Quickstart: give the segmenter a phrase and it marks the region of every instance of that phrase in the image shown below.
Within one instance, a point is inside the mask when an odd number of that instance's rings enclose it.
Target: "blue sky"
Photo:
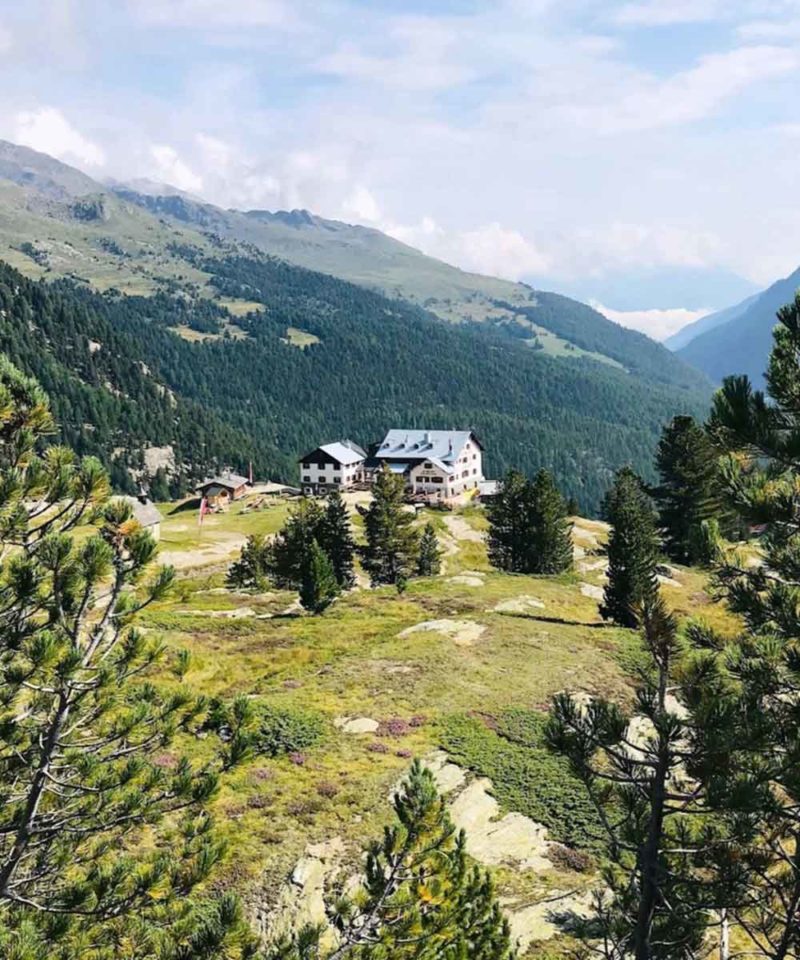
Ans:
[[[616,319],[662,336],[705,309],[723,306],[795,269],[800,261],[800,192],[796,189],[800,135],[800,0],[211,0],[0,0],[0,52],[4,93],[0,107],[0,136],[52,153],[98,177],[159,179],[229,207],[308,208],[323,215],[369,224],[467,269],[524,279],[599,303]]]

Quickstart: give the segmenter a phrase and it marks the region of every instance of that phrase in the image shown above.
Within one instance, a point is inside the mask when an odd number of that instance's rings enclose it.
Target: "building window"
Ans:
[[[341,483],[341,478],[339,477],[333,477],[334,483],[339,484]]]
[[[311,482],[311,477],[308,475],[304,475],[302,479],[304,483],[308,483]]]
[[[339,463],[333,465],[333,470],[335,471],[339,471],[341,468]]]

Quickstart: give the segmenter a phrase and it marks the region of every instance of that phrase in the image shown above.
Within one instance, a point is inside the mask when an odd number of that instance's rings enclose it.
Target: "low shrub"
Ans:
[[[301,763],[305,761],[302,752],[313,746],[322,738],[325,729],[324,718],[314,711],[278,707],[238,698],[232,701],[211,700],[204,727],[217,733],[221,739],[231,745],[238,743],[241,751],[246,748],[247,752],[269,757],[291,755],[295,758],[303,757]]]
[[[546,826],[553,838],[569,847],[601,852],[605,843],[602,824],[585,787],[573,774],[567,761],[547,749],[541,736],[546,716],[534,711],[510,710],[493,719],[493,730],[480,718],[464,715],[455,715],[445,719],[441,726],[441,743],[455,761],[492,780],[494,793],[503,808],[517,811]]]
[[[585,851],[565,846],[561,844],[554,844],[549,847],[548,857],[557,867],[579,873],[589,872],[594,866],[594,859]]]
[[[410,731],[410,724],[406,721],[398,717],[394,717],[381,721],[376,732],[378,736],[401,737],[407,735]]]
[[[367,750],[374,753],[381,754],[387,754],[389,751],[389,747],[385,743],[378,741],[372,741],[367,746]]]

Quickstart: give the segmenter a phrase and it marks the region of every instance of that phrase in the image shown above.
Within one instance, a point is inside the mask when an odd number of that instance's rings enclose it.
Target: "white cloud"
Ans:
[[[150,153],[152,160],[155,164],[154,179],[162,181],[181,190],[189,192],[200,192],[203,188],[203,179],[190,168],[180,157],[176,150],[168,145],[151,145]]]
[[[446,230],[430,216],[425,216],[416,224],[410,226],[383,222],[380,228],[396,239],[420,249],[424,252],[469,271],[516,281],[533,274],[543,274],[553,265],[547,255],[535,244],[518,231],[505,228],[496,222],[464,231]]]
[[[380,208],[373,194],[364,185],[358,185],[344,201],[342,205],[342,215],[346,218],[350,218],[370,224],[378,223],[381,217]]]
[[[619,100],[588,105],[566,105],[560,110],[565,118],[601,134],[619,134],[688,123],[711,116],[723,103],[757,82],[796,72],[800,66],[800,60],[796,51],[779,46],[762,45],[740,47],[727,52],[710,54],[701,58],[694,67],[661,80],[651,77],[641,77],[630,92],[621,96]]]
[[[647,0],[647,2],[627,3],[614,13],[613,20],[620,25],[654,27],[680,24],[705,22],[717,18],[721,11],[720,3],[715,0]]]
[[[651,309],[628,311],[615,310],[593,301],[591,305],[609,319],[626,327],[641,331],[658,340],[663,340],[687,325],[713,312],[709,309],[691,310],[684,308],[660,309]]]
[[[105,153],[98,145],[85,137],[69,123],[61,111],[53,107],[44,106],[32,111],[22,111],[16,115],[15,122],[14,138],[17,142],[53,156],[59,159],[91,167],[102,167],[106,161]]]
[[[0,25],[0,53],[6,53],[11,50],[13,42],[13,38],[10,30],[1,24]]]
[[[394,22],[386,38],[382,38],[379,52],[366,52],[362,46],[348,39],[333,52],[317,60],[316,68],[319,72],[353,80],[364,80],[410,91],[433,91],[447,89],[466,82],[476,75],[475,66],[462,57],[457,56],[459,36],[453,25],[432,18],[404,17]]]
[[[211,27],[243,28],[254,27],[287,27],[297,24],[297,19],[290,3],[283,0],[128,0],[128,8],[146,24],[179,28],[205,30]]]

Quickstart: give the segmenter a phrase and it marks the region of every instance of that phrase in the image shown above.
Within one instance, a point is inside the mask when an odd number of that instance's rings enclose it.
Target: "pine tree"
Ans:
[[[349,589],[355,584],[354,561],[356,548],[349,513],[341,494],[338,490],[330,494],[322,521],[316,534],[318,542],[328,556],[333,566],[337,582],[342,589]]]
[[[718,522],[722,512],[720,497],[719,455],[705,430],[689,416],[677,416],[663,430],[656,457],[656,465],[660,475],[660,484],[652,491],[659,513],[660,524],[664,532],[664,546],[668,555],[677,562],[688,564],[708,564],[713,558],[714,540],[706,535],[709,522]]]
[[[657,592],[657,576],[656,571],[659,546],[654,512],[640,479],[630,468],[625,467],[617,472],[614,483],[605,500],[605,515],[612,527],[608,543],[608,579],[599,613],[605,618],[625,627],[636,627],[638,623],[638,611],[641,606],[652,601]]]
[[[274,538],[267,555],[267,565],[269,578],[276,586],[299,590],[311,548],[312,541],[320,539],[324,516],[323,508],[317,501],[309,498],[303,498],[290,512],[285,524]]]
[[[314,538],[311,543],[304,561],[304,567],[300,590],[300,602],[304,609],[318,615],[334,601],[341,591],[331,560]]]
[[[566,504],[549,471],[540,470],[528,488],[526,499],[528,532],[527,557],[525,572],[539,574],[558,574],[569,570],[573,563],[573,548],[571,536],[571,525],[567,518]]]
[[[306,930],[278,947],[268,960],[344,960],[515,960],[508,925],[500,910],[488,874],[467,865],[464,834],[456,832],[430,772],[415,761],[406,781],[394,798],[395,823],[386,830],[382,840],[370,845],[362,889],[349,901],[337,903],[331,912],[339,934],[339,945],[326,952],[320,949],[320,930]]]
[[[487,542],[489,562],[498,569],[510,572],[524,572],[528,555],[528,532],[526,523],[528,482],[523,474],[515,470],[510,470],[501,482],[497,495],[487,508],[487,516],[489,523],[489,529]]]
[[[441,569],[441,558],[442,552],[433,525],[429,522],[424,529],[419,544],[419,552],[416,565],[417,576],[428,577],[437,575]]]
[[[226,577],[226,586],[232,589],[244,589],[263,590],[267,583],[272,566],[271,553],[271,545],[264,535],[260,534],[249,535],[241,550],[240,555],[229,567]]]
[[[39,446],[54,429],[46,399],[37,385],[0,359],[0,679],[0,944],[23,944],[31,957],[64,958],[84,955],[83,946],[98,960],[111,960],[123,938],[134,948],[166,937],[165,931],[191,922],[193,889],[207,876],[220,854],[205,807],[216,787],[216,772],[212,765],[196,770],[183,758],[170,770],[154,761],[180,729],[188,732],[203,706],[184,689],[161,693],[149,676],[162,648],[135,628],[136,614],[166,594],[174,575],[170,568],[151,569],[156,544],[132,517],[129,504],[109,499],[109,480],[95,459],[78,460],[65,448]]]
[[[749,857],[753,885],[748,904],[736,916],[758,952],[771,960],[794,958],[800,953],[800,716],[797,705],[800,700],[800,504],[800,295],[780,310],[766,379],[772,403],[760,392],[753,391],[747,377],[728,377],[714,400],[709,426],[713,439],[730,452],[723,463],[723,475],[728,495],[743,523],[764,529],[760,539],[762,563],[754,567],[734,552],[727,555],[716,572],[716,580],[731,608],[742,616],[748,630],[729,654],[732,674],[737,682],[740,701],[739,765],[746,771],[734,788],[724,790],[732,816],[755,818],[755,837]]]
[[[394,475],[385,465],[377,476],[373,485],[373,499],[365,515],[365,526],[366,544],[362,551],[362,563],[369,576],[373,586],[383,584],[403,584],[413,572],[418,552],[418,535],[414,527],[414,516],[404,509],[404,482],[402,476]]]
[[[597,805],[606,834],[608,863],[589,918],[572,917],[574,931],[584,940],[604,945],[602,955],[613,960],[677,960],[704,955],[709,931],[718,921],[716,910],[742,901],[747,871],[737,864],[739,850],[732,824],[710,804],[709,793],[719,790],[728,771],[726,764],[736,738],[737,693],[714,656],[683,651],[677,635],[677,624],[659,596],[647,598],[641,612],[646,661],[638,672],[636,719],[612,702],[597,698],[584,705],[565,693],[555,696],[546,736],[553,748],[567,757]],[[678,692],[682,700],[673,704],[667,693],[679,677],[687,659],[691,670],[688,693]]]

